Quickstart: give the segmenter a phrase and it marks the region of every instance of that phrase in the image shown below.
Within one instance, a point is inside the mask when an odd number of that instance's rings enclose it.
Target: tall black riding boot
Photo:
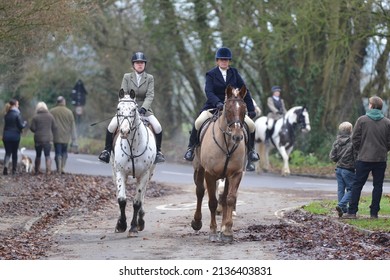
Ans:
[[[188,149],[185,154],[184,157],[184,159],[188,161],[192,161],[194,157],[194,152],[195,148],[198,143],[197,135],[197,131],[195,128],[195,126],[193,126],[190,136],[188,147]]]
[[[107,130],[106,132],[105,147],[105,148],[98,157],[100,161],[107,163],[109,163],[110,159],[110,155],[112,150],[113,134]]]
[[[159,134],[155,134],[156,140],[156,147],[157,151],[155,161],[154,163],[160,163],[165,162],[165,158],[161,151],[162,135],[162,130]]]
[[[258,161],[260,159],[258,154],[257,153],[254,149],[255,136],[255,132],[249,134],[248,145],[247,143],[248,153],[248,160],[246,168],[247,171],[254,171],[255,169],[255,167],[253,163],[254,162]]]
[[[271,144],[270,143],[270,141],[272,134],[271,130],[270,130],[267,128],[265,132],[265,142],[263,142],[267,145]]]

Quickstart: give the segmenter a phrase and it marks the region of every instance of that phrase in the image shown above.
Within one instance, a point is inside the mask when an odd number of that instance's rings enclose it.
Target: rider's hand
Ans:
[[[216,108],[221,111],[222,109],[223,111],[223,108],[224,104],[222,102],[218,102],[216,105]]]
[[[249,113],[248,111],[248,116],[252,119],[254,119],[256,116],[256,112],[254,111],[250,111]]]
[[[142,108],[138,109],[140,115],[144,116],[145,115],[147,110],[145,108],[141,107]]]

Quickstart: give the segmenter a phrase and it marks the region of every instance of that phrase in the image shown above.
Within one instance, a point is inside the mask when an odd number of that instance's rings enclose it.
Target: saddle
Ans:
[[[201,143],[207,129],[210,125],[211,123],[215,123],[219,117],[220,117],[222,112],[217,112],[219,113],[214,113],[212,117],[205,120],[205,122],[203,123],[198,131],[197,136],[198,145],[200,146]],[[248,142],[249,129],[246,123],[244,122],[244,140],[247,145]]]

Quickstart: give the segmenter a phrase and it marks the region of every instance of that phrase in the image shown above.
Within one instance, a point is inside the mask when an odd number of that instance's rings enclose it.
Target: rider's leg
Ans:
[[[260,159],[258,154],[257,153],[254,149],[255,137],[255,126],[253,120],[251,119],[247,116],[245,116],[245,120],[244,120],[248,128],[248,139],[247,146],[248,152],[247,156],[248,160],[246,168],[247,171],[254,171],[255,169],[254,162],[258,161]]]
[[[192,161],[194,157],[194,150],[196,146],[198,143],[197,131],[194,124],[194,126],[192,128],[190,135],[188,147],[188,149],[185,154],[184,157],[184,159],[188,161]]]
[[[212,117],[212,114],[208,111],[203,111],[195,121],[194,125],[191,132],[189,141],[188,148],[184,156],[184,159],[188,161],[192,161],[194,157],[194,153],[195,147],[199,144],[198,141],[198,131],[204,122],[211,117]]]
[[[269,144],[272,134],[272,128],[274,124],[274,120],[272,118],[268,117],[267,122],[267,127],[265,133],[265,143],[268,144]]]
[[[103,151],[101,153],[98,158],[102,161],[106,163],[109,163],[110,159],[110,155],[112,150],[113,134],[117,127],[117,122],[116,118],[113,118],[110,123],[107,129],[106,134],[105,143],[105,147]]]
[[[248,160],[252,162],[258,161],[259,160],[259,156],[255,150],[254,151],[255,133],[255,125],[252,119],[251,119],[247,116],[245,116],[245,120],[244,120],[247,126],[249,131],[248,132],[249,134],[247,146],[248,150]]]
[[[157,118],[153,115],[149,115],[147,118],[149,122],[153,128],[155,134],[156,142],[156,151],[157,149],[156,157],[154,163],[160,163],[165,162],[165,158],[162,152],[161,153],[162,134],[162,128],[160,123]]]

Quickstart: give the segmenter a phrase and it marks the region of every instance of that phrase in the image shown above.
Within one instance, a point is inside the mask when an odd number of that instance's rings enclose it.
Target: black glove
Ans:
[[[145,115],[147,110],[145,108],[141,107],[142,108],[138,109],[140,115]]]
[[[249,113],[248,111],[248,116],[252,119],[254,119],[256,116],[256,112],[254,111],[250,111]]]
[[[216,108],[219,110],[223,110],[223,108],[224,104],[221,102],[219,102],[216,104]]]

